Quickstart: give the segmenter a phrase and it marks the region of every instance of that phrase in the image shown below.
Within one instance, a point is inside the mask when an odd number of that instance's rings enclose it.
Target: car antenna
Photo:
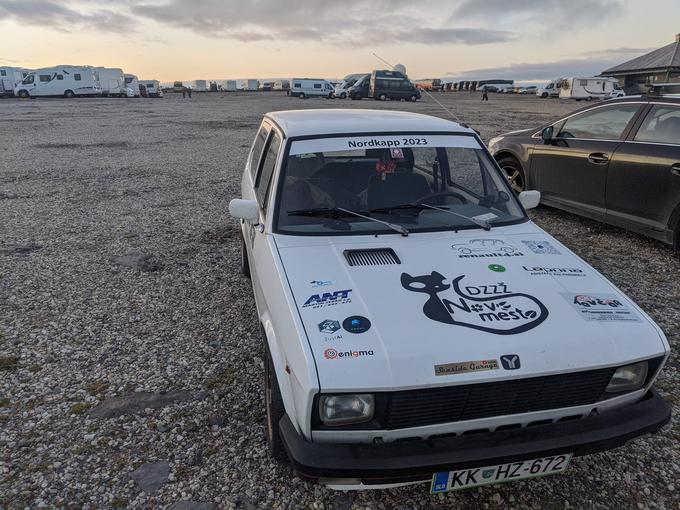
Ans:
[[[427,90],[421,89],[421,91],[425,93],[436,103],[445,111],[450,115],[452,119],[463,127],[469,128],[470,126],[462,121],[458,116],[445,106],[431,94]],[[395,68],[392,64],[388,62],[375,53],[371,54],[378,59],[392,68]]]

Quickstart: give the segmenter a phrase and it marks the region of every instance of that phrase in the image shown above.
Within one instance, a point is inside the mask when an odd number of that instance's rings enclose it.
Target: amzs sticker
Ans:
[[[584,320],[589,321],[595,321],[610,322],[614,321],[635,322],[639,322],[640,318],[628,305],[621,302],[617,295],[611,294],[572,294],[562,293],[563,298],[568,301]]]
[[[548,310],[538,299],[527,294],[511,292],[504,283],[489,285],[467,286],[461,289],[461,282],[466,275],[458,276],[449,284],[444,283],[445,277],[434,270],[430,275],[412,276],[403,272],[401,276],[401,283],[404,288],[410,291],[428,294],[429,298],[423,306],[423,314],[432,320],[447,324],[456,325],[496,334],[507,335],[520,333],[534,328],[543,322],[548,316]],[[452,288],[454,300],[440,298],[438,294]]]

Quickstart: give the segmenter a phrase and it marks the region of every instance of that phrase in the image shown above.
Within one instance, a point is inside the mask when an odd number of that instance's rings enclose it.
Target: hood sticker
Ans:
[[[500,239],[494,239],[485,238],[481,239],[472,239],[453,244],[451,247],[457,254],[459,258],[497,257],[523,256],[524,254],[515,247]]]
[[[581,318],[587,321],[592,321],[611,322],[615,321],[632,322],[640,322],[640,318],[630,307],[619,300],[618,296],[611,294],[572,294],[562,293],[563,296],[579,314]]]
[[[561,254],[550,242],[546,241],[524,241],[523,239],[522,243],[526,245],[531,251],[537,254],[546,254],[557,255]]]
[[[464,373],[484,371],[495,370],[499,369],[499,365],[497,359],[491,359],[487,360],[469,361],[456,363],[452,363],[436,365],[434,367],[435,376],[454,375]]]
[[[527,294],[510,292],[504,282],[493,285],[465,286],[464,291],[460,286],[465,275],[455,278],[450,285],[444,283],[445,277],[434,270],[430,275],[412,276],[403,272],[401,276],[401,284],[406,290],[424,293],[430,296],[423,306],[423,312],[429,319],[446,324],[457,325],[495,334],[506,335],[521,333],[533,329],[544,321],[548,315],[548,310],[538,299]],[[452,288],[455,294],[453,300],[439,298],[438,294]]]
[[[350,333],[359,334],[363,333],[369,330],[371,326],[371,322],[368,318],[361,316],[352,316],[345,319],[342,324],[343,328]]]
[[[532,266],[523,265],[522,268],[533,276],[541,275],[564,276],[572,276],[583,277],[587,276],[585,272],[581,268],[565,267]]]
[[[314,294],[308,298],[302,306],[304,308],[310,307],[313,308],[319,308],[341,304],[346,304],[351,302],[351,298],[349,296],[353,289],[347,289],[331,292],[325,292],[321,294]]]

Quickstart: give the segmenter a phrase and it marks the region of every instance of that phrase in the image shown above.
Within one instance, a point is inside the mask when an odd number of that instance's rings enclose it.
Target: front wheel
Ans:
[[[526,183],[525,182],[525,175],[521,165],[514,157],[506,157],[497,162],[504,172],[512,189],[518,194],[525,190]]]
[[[418,98],[417,97],[416,95],[411,95],[409,99],[412,102],[416,102]]]
[[[29,96],[29,95],[28,91],[24,90],[20,90],[17,95],[18,95],[19,98],[28,98]]]
[[[378,98],[380,101],[384,101],[387,100],[387,96],[384,94],[380,94],[378,97]]]
[[[541,98],[545,98],[544,99],[548,97],[548,93],[545,92],[541,94]]]
[[[69,99],[75,97],[75,95],[73,91],[71,90],[66,90],[64,93],[64,97]]]
[[[347,94],[343,92],[340,94],[340,98],[343,99],[345,99],[347,96]]]
[[[306,98],[305,94],[301,92],[301,93],[298,94],[298,96],[300,99],[304,99]]]
[[[272,457],[278,462],[283,463],[288,462],[288,458],[279,431],[279,422],[285,414],[285,409],[277,379],[275,370],[267,342],[266,335],[262,332],[265,348],[265,368],[264,372],[265,384],[266,430],[266,437],[269,451]]]

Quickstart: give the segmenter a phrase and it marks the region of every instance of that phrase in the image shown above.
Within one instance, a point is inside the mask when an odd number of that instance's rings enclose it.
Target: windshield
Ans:
[[[292,142],[280,178],[278,207],[275,218],[277,232],[295,235],[321,235],[391,233],[396,229],[380,224],[377,220],[404,227],[410,232],[491,227],[525,220],[525,216],[514,195],[484,150],[473,136],[406,134],[312,139]]]

